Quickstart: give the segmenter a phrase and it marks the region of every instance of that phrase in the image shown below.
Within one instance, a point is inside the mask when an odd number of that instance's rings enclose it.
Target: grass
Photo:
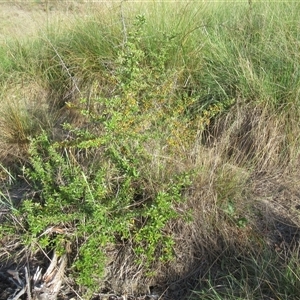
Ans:
[[[217,281],[215,278],[215,274],[209,274],[207,282],[203,284],[205,286],[201,292],[197,292],[189,299],[269,299],[270,291],[276,291],[275,297],[278,299],[289,299],[291,296],[297,298],[297,292],[299,288],[298,284],[299,280],[298,268],[294,266],[292,261],[285,264],[281,261],[282,257],[267,252],[255,257],[239,258],[240,266],[236,266],[236,261],[232,264],[228,258],[219,258],[224,259],[223,266],[224,269],[219,272]],[[279,269],[276,263],[283,267]]]
[[[1,182],[3,191],[22,181],[29,183],[33,196],[14,204],[14,209],[1,224],[3,240],[16,240],[34,256],[55,251],[61,255],[70,244],[70,264],[67,275],[78,292],[87,299],[94,293],[109,289],[121,295],[129,291],[138,294],[147,292],[151,286],[161,285],[171,299],[296,299],[299,290],[298,235],[299,222],[297,185],[299,178],[299,88],[300,74],[298,4],[273,2],[203,3],[181,1],[176,2],[112,2],[108,5],[95,4],[83,7],[90,13],[85,14],[76,9],[80,4],[75,2],[67,27],[50,22],[32,38],[8,41],[0,45],[0,90],[2,103],[0,112]],[[1,257],[20,260],[19,249],[9,249]],[[64,234],[53,234],[48,230],[54,225]],[[116,282],[105,283],[112,276]]]

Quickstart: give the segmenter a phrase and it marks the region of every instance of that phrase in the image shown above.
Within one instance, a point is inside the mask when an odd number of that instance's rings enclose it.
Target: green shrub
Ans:
[[[98,98],[93,100],[95,109],[90,108],[82,110],[82,117],[85,121],[85,127],[76,127],[65,123],[64,128],[70,138],[59,141],[51,141],[45,132],[32,140],[29,152],[31,166],[27,170],[27,177],[39,192],[38,200],[30,199],[24,201],[20,212],[23,216],[26,231],[23,235],[24,243],[36,247],[62,252],[68,244],[81,241],[78,255],[73,264],[78,283],[94,291],[104,271],[106,247],[123,243],[130,243],[138,261],[151,271],[151,266],[159,261],[167,262],[173,258],[173,238],[165,230],[168,223],[178,217],[174,205],[183,199],[181,190],[190,184],[189,175],[184,172],[175,173],[164,181],[156,182],[151,190],[148,186],[151,170],[145,168],[150,160],[149,154],[146,150],[145,145],[156,138],[162,139],[162,136],[143,128],[143,122],[148,121],[158,112],[153,110],[147,116],[146,107],[150,97],[140,83],[149,84],[150,77],[141,65],[144,58],[144,52],[138,48],[138,32],[141,23],[137,23],[138,29],[119,55],[119,68],[115,78],[120,84],[119,95],[112,98]],[[157,56],[153,63],[163,68],[163,57]],[[143,23],[143,18],[138,16],[138,22]],[[141,104],[135,99],[140,94]],[[85,104],[86,100],[82,99],[81,103]],[[57,228],[52,231],[48,228]]]

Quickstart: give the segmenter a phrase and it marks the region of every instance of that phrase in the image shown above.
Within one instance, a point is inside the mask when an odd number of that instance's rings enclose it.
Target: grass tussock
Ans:
[[[298,4],[273,2],[216,3],[172,2],[149,3],[113,2],[106,4],[93,4],[67,3],[67,13],[72,15],[66,27],[50,21],[51,11],[65,6],[61,3],[45,3],[48,22],[33,38],[9,41],[0,44],[0,81],[1,107],[0,112],[1,206],[10,208],[1,217],[1,237],[8,245],[0,255],[2,262],[21,263],[23,258],[31,261],[34,257],[42,263],[54,252],[59,256],[68,255],[69,263],[66,276],[72,289],[87,299],[92,299],[95,293],[150,294],[157,288],[162,299],[297,299],[299,288],[298,238],[299,222],[297,185],[299,178],[299,86],[300,74]],[[89,13],[85,15],[78,7],[86,8]]]

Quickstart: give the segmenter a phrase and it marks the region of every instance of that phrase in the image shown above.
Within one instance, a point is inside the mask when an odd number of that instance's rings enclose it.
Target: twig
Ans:
[[[123,48],[127,43],[127,30],[125,22],[124,14],[123,9],[123,3],[127,1],[128,0],[122,0],[120,6],[120,13],[122,25],[123,33]]]
[[[25,286],[19,291],[21,292],[19,292],[15,295],[9,297],[8,300],[19,300],[20,296],[23,296],[21,295],[25,294],[26,287]]]
[[[35,285],[37,283],[41,280],[42,277],[41,272],[42,272],[42,268],[38,266],[35,273],[33,277],[33,281]]]
[[[49,266],[45,274],[43,275],[41,284],[34,286],[34,292],[37,298],[41,300],[43,299],[52,300],[56,300],[61,287],[63,281],[64,271],[66,267],[67,263],[67,258],[66,253],[60,257],[54,252],[53,257]],[[36,275],[33,277],[41,277]]]
[[[46,40],[50,45],[53,49],[55,53],[59,59],[62,66],[65,70],[72,81],[75,87],[75,88],[79,93],[81,96],[81,92],[77,84],[75,79],[74,78],[71,74],[68,68],[64,62],[61,56],[58,52],[57,50],[51,42],[46,36],[45,38]]]
[[[27,296],[28,300],[31,300],[31,291],[30,282],[30,278],[29,273],[27,267],[25,267],[25,276],[26,282],[27,292]]]
[[[7,273],[13,276],[13,279],[17,280],[19,286],[23,286],[23,283],[20,278],[19,275],[18,271],[12,270],[7,270]]]
[[[53,257],[49,266],[46,272],[43,276],[43,280],[46,282],[48,282],[52,280],[53,278],[53,271],[56,269],[58,260],[58,256],[54,250]]]

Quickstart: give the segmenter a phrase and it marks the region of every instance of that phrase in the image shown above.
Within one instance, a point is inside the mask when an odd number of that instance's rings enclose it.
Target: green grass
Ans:
[[[292,297],[298,300],[299,280],[299,267],[297,262],[295,265],[295,256],[286,262],[281,261],[283,258],[266,251],[265,253],[258,254],[254,257],[247,257],[235,258],[233,262],[225,256],[220,258],[223,269],[219,271],[218,278],[213,274],[209,274],[207,280],[203,281],[203,287],[201,292],[196,292],[188,299],[273,299],[289,299]],[[298,256],[298,250],[294,252]],[[239,265],[236,264],[238,260]]]
[[[169,284],[173,281],[187,284],[185,298],[193,299],[296,299],[299,286],[298,246],[289,241],[278,253],[279,237],[273,237],[278,219],[285,225],[287,219],[295,228],[299,227],[298,212],[291,209],[276,210],[276,205],[285,207],[285,201],[291,201],[288,206],[292,209],[297,203],[297,184],[299,177],[299,123],[300,41],[297,11],[299,4],[294,2],[214,2],[123,2],[92,6],[88,15],[76,12],[66,27],[50,22],[33,39],[11,40],[0,45],[0,93],[1,97],[0,120],[0,162],[5,172],[0,174],[3,190],[12,177],[17,182],[23,180],[30,184],[34,196],[21,202],[1,226],[3,239],[19,238],[21,244],[33,253],[56,251],[62,254],[67,244],[71,246],[69,273],[84,297],[105,288],[104,279],[114,275],[119,287],[116,291],[121,295],[126,288],[121,285],[129,279],[137,294],[149,288],[150,280]],[[65,229],[63,234],[46,234],[51,226]],[[198,270],[199,261],[206,261],[198,277],[185,276]]]

